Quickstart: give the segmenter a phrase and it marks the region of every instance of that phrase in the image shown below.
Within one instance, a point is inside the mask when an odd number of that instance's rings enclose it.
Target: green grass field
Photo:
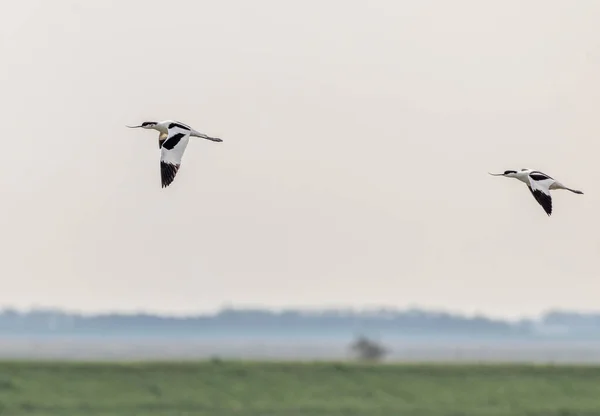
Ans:
[[[535,366],[515,365],[371,365],[326,363],[258,363],[257,362],[129,363],[122,364],[6,362],[0,363],[0,415],[112,416],[153,415],[204,415],[209,416],[232,415],[291,415],[295,416],[348,415],[440,416],[445,415],[502,416],[600,415],[600,367]]]

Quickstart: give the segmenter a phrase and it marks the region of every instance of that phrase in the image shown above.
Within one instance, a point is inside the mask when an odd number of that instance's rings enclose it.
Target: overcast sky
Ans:
[[[0,170],[2,196],[0,305],[13,307],[54,306],[83,311],[149,311],[175,314],[211,311],[224,305],[265,307],[416,306],[498,316],[533,315],[552,307],[587,309],[599,308],[600,278],[600,124],[600,2],[555,0],[283,1],[20,0],[0,4],[0,111],[5,145]],[[157,132],[126,129],[124,125],[173,118],[224,140],[222,144],[194,138],[187,148],[180,171],[170,188],[161,189]],[[486,174],[525,167],[541,170],[586,195],[555,191],[553,216],[548,218],[522,182]]]

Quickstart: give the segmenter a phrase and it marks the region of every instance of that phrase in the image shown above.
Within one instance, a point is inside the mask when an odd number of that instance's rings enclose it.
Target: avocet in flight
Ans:
[[[522,169],[519,171],[511,170],[507,170],[503,173],[495,174],[490,173],[490,175],[497,176],[501,176],[518,179],[526,184],[535,199],[542,207],[549,217],[552,213],[552,198],[550,192],[552,190],[567,190],[577,194],[583,194],[582,191],[569,188],[547,175],[541,172],[529,169]]]
[[[159,132],[158,144],[161,151],[161,155],[160,162],[162,187],[164,188],[170,185],[173,181],[180,167],[183,154],[188,144],[190,137],[197,137],[217,142],[222,142],[222,139],[208,136],[195,130],[189,126],[173,120],[167,120],[159,122],[147,121],[138,126],[126,126],[130,128],[137,128],[152,129]]]

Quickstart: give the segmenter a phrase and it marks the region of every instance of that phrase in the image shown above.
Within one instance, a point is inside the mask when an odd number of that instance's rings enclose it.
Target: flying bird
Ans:
[[[125,126],[131,128],[137,128],[152,129],[159,132],[158,142],[161,153],[160,163],[162,188],[169,186],[173,181],[180,167],[183,154],[188,144],[190,137],[197,137],[217,142],[222,142],[222,139],[208,136],[195,130],[186,124],[171,120],[167,120],[159,122],[147,121],[138,126]]]
[[[542,207],[549,217],[552,213],[552,198],[550,192],[552,190],[557,190],[561,189],[570,191],[577,194],[583,194],[582,191],[569,188],[559,182],[551,177],[539,171],[528,169],[522,169],[519,171],[511,170],[507,170],[503,173],[496,174],[488,173],[493,176],[502,176],[517,179],[525,183],[535,199]]]

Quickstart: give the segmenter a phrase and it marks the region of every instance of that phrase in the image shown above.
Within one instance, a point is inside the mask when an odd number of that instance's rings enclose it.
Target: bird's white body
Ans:
[[[565,186],[551,177],[539,171],[528,169],[521,169],[520,171],[508,170],[501,174],[490,174],[494,176],[503,176],[517,179],[527,185],[530,191],[536,200],[542,207],[549,217],[552,213],[552,198],[550,192],[552,190],[567,190],[577,194],[583,194],[583,192],[569,188]]]
[[[161,171],[161,180],[163,188],[169,186],[173,181],[180,167],[182,158],[189,141],[189,137],[198,137],[217,142],[222,142],[221,139],[208,136],[195,130],[186,124],[172,120],[166,120],[159,122],[145,122],[135,128],[153,129],[159,132],[159,147],[161,150],[161,157],[160,161]]]
[[[210,138],[204,134],[199,132],[187,125],[183,123],[173,120],[164,120],[155,124],[152,128],[160,132],[160,136],[165,136],[165,140],[168,134],[170,125],[175,124],[181,126],[190,131],[190,137]]]
[[[522,170],[516,173],[514,177],[527,185],[529,185],[529,181],[530,181],[529,177],[529,173],[533,170],[528,169],[526,170]]]

